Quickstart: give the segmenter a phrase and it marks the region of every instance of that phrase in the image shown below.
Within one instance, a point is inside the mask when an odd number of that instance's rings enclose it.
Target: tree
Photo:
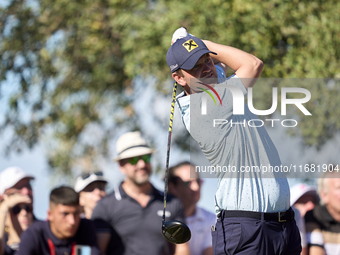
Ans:
[[[186,26],[192,34],[218,42],[240,48],[257,56],[264,61],[265,67],[262,77],[289,78],[339,78],[340,38],[339,17],[338,12],[340,5],[337,1],[240,1],[191,1],[151,1],[81,0],[77,1],[55,0],[38,0],[34,1],[10,0],[0,11],[0,82],[2,88],[10,86],[15,87],[7,100],[4,119],[0,122],[2,134],[10,128],[11,134],[6,146],[7,152],[20,150],[26,146],[30,149],[43,139],[48,147],[48,156],[51,169],[64,173],[69,173],[83,162],[92,167],[100,155],[108,156],[109,145],[120,127],[140,129],[132,102],[138,100],[135,90],[137,81],[155,77],[155,84],[148,84],[158,90],[158,95],[171,95],[170,74],[164,58],[173,32],[180,26]],[[301,115],[300,132],[306,144],[320,146],[339,129],[340,122],[335,116],[339,115],[336,98],[339,86],[326,87],[322,84],[311,88],[313,97],[307,106],[315,110],[311,120]],[[261,97],[259,108],[270,106],[271,88],[261,88],[257,96]],[[167,123],[156,117],[166,130]],[[184,141],[181,135],[176,141]]]

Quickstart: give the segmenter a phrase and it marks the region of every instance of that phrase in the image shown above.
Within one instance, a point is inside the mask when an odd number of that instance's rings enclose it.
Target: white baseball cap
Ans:
[[[0,194],[3,194],[7,189],[11,188],[21,180],[26,178],[31,179],[29,180],[35,179],[32,175],[26,174],[21,168],[17,167],[11,167],[7,168],[0,173]]]
[[[290,205],[294,205],[298,199],[302,197],[304,195],[310,195],[314,196],[318,198],[317,190],[316,187],[310,186],[309,185],[302,183],[301,183],[294,185],[290,190],[291,195],[290,198]]]
[[[75,188],[74,188],[77,193],[78,191],[78,193],[82,191],[90,184],[97,181],[103,182],[107,183],[107,180],[103,177],[103,173],[101,172],[90,172],[92,173],[87,173],[80,176],[76,179]]]
[[[117,141],[116,146],[118,156],[114,159],[117,161],[128,158],[150,154],[154,153],[154,149],[150,148],[147,144],[146,140],[144,139],[139,131],[135,131],[137,132],[130,132],[126,133],[119,137]]]

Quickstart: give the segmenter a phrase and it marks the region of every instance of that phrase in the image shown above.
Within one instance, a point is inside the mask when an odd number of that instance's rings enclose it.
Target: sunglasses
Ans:
[[[92,192],[96,189],[99,189],[101,191],[105,191],[106,184],[105,182],[101,182],[97,181],[95,182],[94,182],[85,187],[82,191],[87,192]]]
[[[88,178],[92,175],[101,176],[103,176],[103,172],[101,171],[96,171],[98,172],[93,172],[85,173],[81,175],[81,178],[84,180]]]
[[[177,186],[180,182],[183,186],[188,187],[190,187],[193,182],[196,182],[199,186],[202,185],[203,182],[204,181],[199,178],[194,179],[187,181],[183,181],[180,177],[176,176],[172,178],[168,181],[175,183]]]
[[[147,155],[138,156],[127,159],[126,158],[126,162],[130,163],[132,165],[136,165],[141,158],[145,163],[150,163],[151,159],[151,155],[149,154]]]
[[[23,210],[24,210],[28,213],[30,213],[34,210],[33,209],[32,205],[28,204],[24,204],[22,205],[17,205],[12,208],[12,211],[14,215],[20,214],[19,213]]]
[[[186,187],[190,187],[193,182],[195,182],[200,186],[203,182],[204,181],[199,178],[194,179],[189,181],[182,181],[182,184]]]

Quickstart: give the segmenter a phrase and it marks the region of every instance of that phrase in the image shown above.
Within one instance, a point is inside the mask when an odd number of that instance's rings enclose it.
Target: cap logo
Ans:
[[[178,64],[174,65],[171,65],[170,67],[171,71],[178,67]]]
[[[182,44],[187,51],[190,52],[193,50],[198,47],[198,46],[193,39],[190,39]]]

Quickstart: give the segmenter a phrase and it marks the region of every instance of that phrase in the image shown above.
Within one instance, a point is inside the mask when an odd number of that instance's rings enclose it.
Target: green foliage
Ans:
[[[20,150],[25,144],[30,148],[43,138],[49,148],[49,162],[52,169],[65,173],[71,173],[71,169],[83,162],[91,168],[99,155],[107,156],[108,150],[107,144],[112,140],[116,131],[122,126],[127,126],[131,129],[139,128],[131,103],[139,98],[135,93],[135,81],[150,76],[157,77],[157,82],[153,86],[162,94],[171,94],[170,75],[165,59],[166,52],[169,47],[172,34],[178,27],[185,26],[193,35],[242,49],[255,55],[264,61],[265,65],[262,77],[289,78],[340,78],[340,34],[339,17],[340,3],[336,1],[286,1],[282,0],[262,1],[222,1],[218,0],[206,1],[199,0],[177,1],[152,1],[80,0],[76,1],[56,0],[38,0],[32,1],[12,0],[0,10],[0,87],[11,86],[15,89],[7,100],[4,120],[0,125],[1,130],[11,127],[14,133],[7,145],[7,151]],[[337,109],[336,91],[327,89],[323,86],[313,86],[311,90],[313,97],[308,107],[315,109],[312,119],[302,119],[299,131],[308,145],[321,145],[339,129],[339,121],[332,110]],[[271,86],[258,89],[262,108],[270,106]],[[89,134],[96,138],[89,143],[84,137]]]

